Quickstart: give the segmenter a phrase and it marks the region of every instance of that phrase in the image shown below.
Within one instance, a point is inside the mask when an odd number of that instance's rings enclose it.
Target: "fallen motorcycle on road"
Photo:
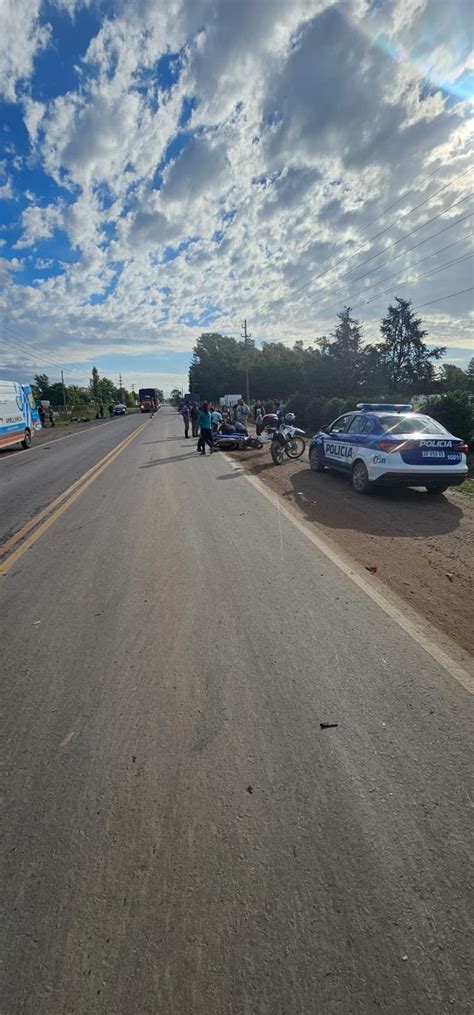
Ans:
[[[213,450],[236,451],[258,450],[263,448],[264,443],[258,436],[250,435],[242,424],[236,423],[234,424],[222,424],[220,428],[212,434]]]
[[[266,438],[271,444],[270,451],[273,462],[277,465],[282,465],[285,457],[295,460],[301,457],[304,453],[306,446],[304,438],[304,431],[294,426],[296,416],[292,413],[287,413],[282,421],[277,414],[269,413],[264,416],[262,421],[266,434]]]

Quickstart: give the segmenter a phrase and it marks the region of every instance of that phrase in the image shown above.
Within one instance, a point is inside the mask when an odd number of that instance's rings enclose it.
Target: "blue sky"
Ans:
[[[437,0],[352,0],[336,5],[319,0],[21,0],[0,0],[0,375],[28,381],[38,370],[56,378],[62,367],[69,381],[86,384],[92,367],[129,385],[185,386],[192,347],[200,332],[213,329],[236,335],[245,316],[257,341],[308,342],[333,330],[339,308],[353,304],[367,341],[377,341],[380,319],[394,295],[411,298],[420,311],[431,342],[448,346],[447,360],[464,366],[473,355],[469,103],[472,88],[469,2]]]

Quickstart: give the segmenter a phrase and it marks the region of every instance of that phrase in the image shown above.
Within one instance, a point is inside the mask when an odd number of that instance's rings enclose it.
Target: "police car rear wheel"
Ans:
[[[438,495],[442,495],[448,489],[448,485],[437,485],[435,486],[430,486],[426,487],[427,493],[434,496]]]
[[[311,469],[316,472],[320,472],[324,471],[325,467],[324,463],[322,461],[316,448],[312,448],[310,452],[309,459]]]
[[[355,492],[362,494],[368,493],[371,485],[369,481],[368,474],[365,464],[360,460],[355,462],[352,471],[352,486]]]

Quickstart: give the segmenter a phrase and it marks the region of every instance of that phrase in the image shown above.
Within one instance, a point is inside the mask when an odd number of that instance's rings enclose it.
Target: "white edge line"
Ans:
[[[452,677],[466,689],[470,694],[474,694],[474,677],[455,660],[450,657],[436,641],[438,631],[420,617],[418,623],[412,621],[400,607],[391,602],[376,588],[355,570],[355,563],[352,564],[335,550],[303,521],[292,513],[274,491],[267,489],[263,482],[242,467],[236,468],[235,461],[225,455],[234,470],[244,475],[245,479],[291,522],[305,537],[392,619]],[[423,626],[429,633],[422,631]],[[468,654],[460,650],[464,656]]]

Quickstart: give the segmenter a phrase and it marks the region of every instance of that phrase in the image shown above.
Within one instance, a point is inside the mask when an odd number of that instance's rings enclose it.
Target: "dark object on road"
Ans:
[[[103,405],[100,405],[99,408],[99,415],[102,420],[104,417],[104,410]]]
[[[366,565],[365,569],[369,572],[373,574],[375,574],[377,571],[377,565],[373,564],[369,565]]]
[[[250,784],[247,788],[247,792],[250,794],[253,794],[253,788]]]
[[[109,417],[112,418],[114,413],[114,406],[111,402],[108,407]]]
[[[321,729],[325,729],[336,728],[338,725],[338,723],[327,723],[323,722],[319,724]]]
[[[54,408],[50,407],[48,413],[50,423],[51,427],[55,426],[54,414],[53,409]]]
[[[39,417],[42,427],[44,427],[46,417],[44,408],[41,404],[38,408],[38,413]]]
[[[450,572],[448,572],[447,571],[446,576],[451,583],[453,580],[454,574]]]

